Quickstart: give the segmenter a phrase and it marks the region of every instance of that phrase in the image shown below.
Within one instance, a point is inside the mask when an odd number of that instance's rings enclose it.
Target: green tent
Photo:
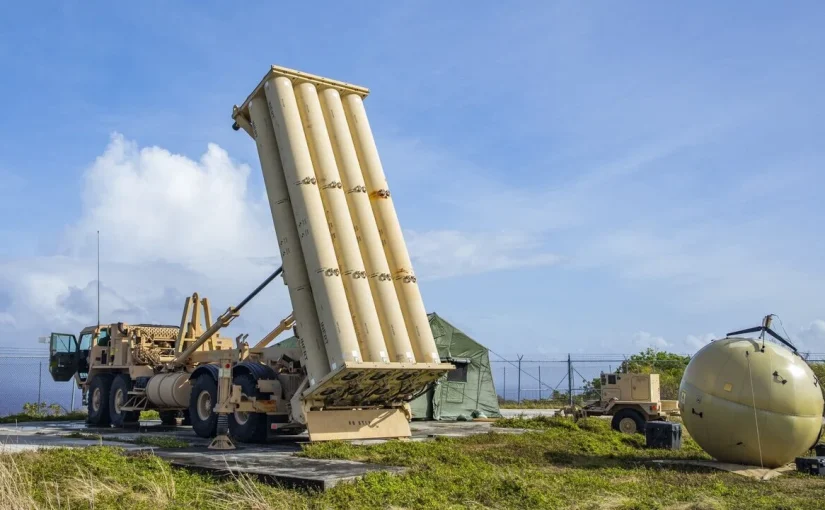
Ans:
[[[501,417],[496,393],[493,382],[488,350],[435,313],[428,315],[430,325],[442,361],[454,364],[456,368],[443,377],[425,393],[411,402],[413,419],[432,420],[454,420],[460,417],[471,419],[480,413],[489,418]],[[296,337],[289,337],[278,344],[292,349],[298,347]]]
[[[471,419],[480,413],[489,418],[501,417],[496,393],[493,382],[488,349],[471,338],[436,314],[428,314],[431,329],[442,361],[454,364],[457,368],[451,371],[434,385],[428,392],[411,402],[413,419],[440,420]]]

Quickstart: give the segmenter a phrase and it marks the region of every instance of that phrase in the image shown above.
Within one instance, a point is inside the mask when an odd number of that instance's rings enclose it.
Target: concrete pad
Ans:
[[[371,464],[342,460],[312,459],[294,456],[295,449],[287,448],[280,450],[269,445],[258,447],[244,446],[232,451],[155,449],[154,454],[176,466],[226,476],[248,475],[268,483],[276,483],[290,487],[323,491],[331,488],[340,483],[353,481],[371,472],[381,471],[395,473],[403,473],[407,468]]]
[[[666,459],[668,460],[655,460],[651,461],[652,464],[667,465],[685,465],[700,466],[729,472],[750,478],[761,480],[769,480],[780,476],[789,472],[795,471],[795,464],[790,463],[775,469],[763,468],[756,466],[729,463],[725,463],[716,461],[690,460]]]

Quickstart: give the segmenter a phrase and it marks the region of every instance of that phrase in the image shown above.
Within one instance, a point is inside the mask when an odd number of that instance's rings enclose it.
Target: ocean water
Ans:
[[[23,405],[28,402],[44,402],[48,404],[57,403],[67,410],[72,409],[72,396],[74,393],[74,409],[81,408],[81,391],[76,388],[74,381],[64,382],[54,382],[48,370],[48,357],[38,358],[32,358],[0,357],[0,415],[14,414],[22,411]]]

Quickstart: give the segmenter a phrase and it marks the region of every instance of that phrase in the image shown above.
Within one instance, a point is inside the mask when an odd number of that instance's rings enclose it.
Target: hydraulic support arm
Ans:
[[[215,320],[207,330],[202,334],[186,349],[166,365],[168,370],[184,364],[189,356],[221,329],[229,325],[240,314],[240,310],[273,280],[283,272],[283,265],[274,272],[251,293],[236,306],[229,308]]]

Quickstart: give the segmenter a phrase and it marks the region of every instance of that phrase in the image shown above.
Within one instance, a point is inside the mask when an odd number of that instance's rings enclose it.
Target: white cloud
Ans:
[[[688,335],[685,340],[685,344],[690,352],[694,352],[700,349],[712,341],[718,338],[715,334],[711,333],[699,335]]]
[[[638,349],[652,348],[660,350],[665,349],[671,346],[662,336],[657,336],[645,331],[639,331],[633,335],[633,345]]]
[[[748,225],[733,233],[729,233],[710,222],[680,229],[657,226],[648,228],[626,229],[598,234],[581,249],[579,263],[586,267],[609,267],[623,278],[656,285],[658,290],[670,289],[686,309],[705,313],[725,308],[729,310],[747,310],[749,314],[763,314],[782,309],[795,309],[803,316],[813,312],[825,278],[822,273],[806,271],[804,267],[786,263],[774,246],[768,243],[755,250],[739,239],[758,235],[758,225]]]
[[[794,340],[798,348],[804,348],[812,352],[822,353],[825,352],[825,320],[817,319],[800,328]]]
[[[547,266],[558,263],[560,259],[557,255],[544,252],[541,245],[525,234],[514,232],[483,232],[473,233],[441,230],[424,232],[406,231],[405,236],[416,272],[427,279],[436,279],[483,272],[518,268]]]
[[[718,338],[714,333],[701,334],[697,335],[688,335],[681,341],[668,341],[662,336],[653,334],[646,331],[639,331],[632,336],[632,345],[634,349],[639,350],[650,348],[657,350],[665,350],[677,353],[694,353],[708,343]]]
[[[50,330],[76,331],[97,321],[96,230],[100,231],[101,254],[100,321],[179,323],[184,297],[195,291],[211,299],[214,316],[241,299],[273,270],[279,258],[265,192],[253,193],[248,188],[250,167],[236,163],[218,145],[210,144],[200,158],[192,159],[158,147],[143,147],[115,133],[104,151],[84,173],[81,216],[67,227],[59,254],[23,259],[0,259],[0,281],[8,298],[0,312],[0,331],[34,339]],[[499,232],[407,231],[407,240],[418,273],[430,279],[519,267],[534,267],[556,263],[558,258],[539,249],[540,245],[526,235]],[[242,328],[251,333],[265,332],[291,310],[286,291],[277,282],[249,305],[232,329]]]
[[[0,326],[15,326],[16,322],[15,318],[10,314],[6,312],[0,312]]]
[[[196,161],[158,147],[139,148],[135,142],[127,141],[121,134],[114,134],[104,154],[97,159],[84,175],[83,216],[68,232],[68,244],[73,254],[87,253],[93,248],[95,232],[100,229],[102,249],[107,260],[120,262],[171,261],[200,272],[219,270],[225,257],[242,259],[271,258],[277,251],[267,203],[258,196],[251,197],[247,189],[250,167],[232,162],[225,150],[214,144],[209,144],[205,153]]]
[[[242,298],[273,270],[279,259],[268,206],[263,196],[249,193],[247,186],[250,168],[233,162],[224,150],[212,143],[197,161],[157,147],[138,148],[137,144],[115,133],[105,151],[84,174],[81,218],[67,226],[61,254],[24,259],[0,259],[0,280],[8,297],[6,307],[0,326],[6,332],[11,330],[33,338],[54,329],[74,331],[97,320],[97,301],[95,231],[101,230],[101,321],[179,323],[184,297],[195,291],[211,298],[214,316]],[[290,311],[285,291],[264,291],[265,303],[250,304],[247,316],[234,324],[245,324],[261,332]]]

